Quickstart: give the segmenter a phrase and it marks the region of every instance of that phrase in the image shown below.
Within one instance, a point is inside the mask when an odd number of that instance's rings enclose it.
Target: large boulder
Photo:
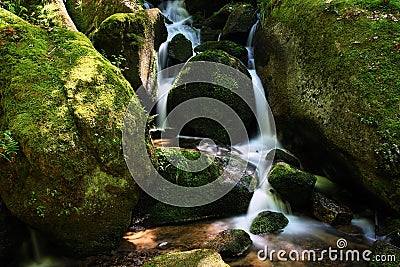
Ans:
[[[209,165],[206,169],[198,172],[191,172],[185,171],[176,167],[168,160],[174,157],[174,161],[180,162],[182,157],[190,160],[194,160],[200,158],[200,152],[188,149],[164,148],[157,148],[156,153],[158,161],[158,171],[161,176],[172,183],[187,187],[198,187],[212,182],[220,177],[223,169],[225,175],[232,178],[227,183],[234,183],[233,189],[221,198],[211,203],[202,206],[194,207],[178,207],[157,201],[146,194],[144,194],[134,210],[134,221],[138,221],[142,225],[148,227],[196,221],[203,219],[228,217],[246,213],[249,204],[253,194],[250,189],[256,174],[254,168],[249,167],[243,160],[233,157],[218,157],[211,161],[211,156],[205,159]]]
[[[248,131],[254,130],[255,116],[250,107],[254,105],[254,95],[251,83],[251,79],[239,74],[232,72],[226,72],[225,69],[212,64],[213,71],[212,75],[205,75],[210,81],[209,83],[186,83],[176,87],[177,82],[183,81],[202,75],[196,68],[192,70],[191,64],[185,64],[168,96],[167,109],[170,113],[174,108],[188,100],[200,97],[208,97],[222,102],[231,108],[239,117]],[[227,132],[233,133],[237,126],[231,112],[226,111],[207,104],[192,108],[200,113],[205,114],[212,112],[207,118],[201,118],[193,120],[186,124],[183,133],[188,135],[208,137],[225,144],[230,144],[230,139]],[[221,50],[209,50],[192,57],[189,62],[205,61],[218,63],[226,65],[242,72],[244,75],[249,76],[248,71],[241,61]],[[182,120],[187,120],[186,116],[191,116],[190,112],[179,113],[180,117],[171,123],[178,123]],[[217,122],[208,118],[217,118],[224,123],[225,128]],[[211,70],[211,65],[207,69],[199,70],[205,73]],[[223,86],[217,85],[210,83],[211,81],[225,84]],[[248,106],[243,99],[247,99],[250,103]]]
[[[192,42],[183,35],[184,34],[178,33],[180,34],[175,35],[168,44],[168,55],[173,65],[181,63],[185,63],[193,54],[192,46]]]
[[[268,180],[272,187],[281,195],[283,199],[287,200],[293,207],[300,208],[304,208],[311,207],[313,194],[315,185],[317,178],[313,175],[299,170],[285,163],[281,162],[274,166],[269,175]]]
[[[316,218],[323,222],[333,225],[346,225],[350,224],[352,219],[353,219],[353,215],[351,211],[346,206],[340,205],[334,201],[330,199],[321,193],[315,192],[313,199],[313,213]]]
[[[283,145],[292,151],[299,157],[305,168],[315,173],[328,175],[328,178],[339,180],[350,188],[358,188],[355,193],[367,190],[372,197],[366,199],[365,205],[370,206],[378,204],[400,212],[400,192],[397,186],[400,182],[400,115],[398,94],[400,70],[399,35],[400,25],[390,12],[399,10],[389,4],[383,9],[368,2],[356,7],[346,3],[323,3],[316,5],[312,2],[282,0],[276,6],[272,0],[263,2],[262,15],[263,20],[257,30],[255,42],[255,54],[258,73],[268,91],[268,100],[276,121],[278,132]]]
[[[246,44],[250,30],[257,20],[257,9],[250,4],[239,4],[234,6],[234,9],[229,16],[227,21],[222,31],[221,40],[231,40],[244,45]]]
[[[121,133],[125,111],[131,100],[131,110],[135,115],[135,123],[145,119],[143,110],[132,88],[122,75],[120,71],[95,50],[87,37],[80,33],[61,28],[49,31],[33,26],[0,8],[0,53],[2,57],[0,64],[0,87],[1,103],[0,124],[18,144],[12,158],[0,158],[0,194],[12,214],[25,223],[47,234],[64,247],[64,251],[75,256],[85,255],[111,249],[117,244],[130,223],[132,210],[140,196],[140,191],[127,169],[122,152]],[[143,155],[137,154],[137,166],[146,166]],[[130,131],[140,136],[145,129],[134,129]],[[138,138],[135,142],[139,146],[146,146],[145,141]]]
[[[198,53],[204,52],[208,50],[221,50],[239,59],[243,64],[247,65],[248,61],[248,52],[245,47],[234,42],[228,40],[224,40],[222,41],[208,41],[201,44],[194,49],[195,52]]]
[[[161,12],[157,9],[151,9],[138,11],[134,13],[124,13],[114,14],[101,23],[98,30],[94,32],[91,36],[94,45],[97,50],[103,52],[107,58],[121,69],[125,77],[131,84],[135,90],[143,84],[150,95],[156,94],[153,90],[156,73],[156,52],[161,44],[167,37],[167,31],[164,22],[164,18]]]
[[[195,250],[182,252],[178,252],[170,254],[166,254],[155,257],[150,260],[143,265],[145,267],[161,267],[159,266],[168,267],[183,267],[187,266],[206,267],[212,266],[215,267],[229,267],[229,265],[224,262],[219,254],[215,251],[207,249],[197,249]]]
[[[277,233],[281,231],[288,225],[289,221],[284,214],[270,211],[263,211],[262,213],[261,211],[253,221],[250,228],[250,231],[252,234],[261,235],[272,233]]]
[[[136,12],[142,10],[143,1],[139,0],[104,0],[106,1],[86,0],[78,1],[72,0],[67,0],[66,3],[67,10],[76,26],[78,30],[86,34],[87,35],[96,30],[105,19],[114,14],[119,13],[127,13]]]
[[[221,232],[213,239],[206,244],[206,247],[210,248],[217,251],[223,258],[229,258],[233,257],[242,256],[249,248],[253,244],[249,234],[245,231],[241,229],[229,229]]]

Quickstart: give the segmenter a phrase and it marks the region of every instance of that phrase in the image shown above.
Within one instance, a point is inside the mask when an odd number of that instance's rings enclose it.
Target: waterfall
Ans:
[[[165,24],[168,32],[167,40],[160,47],[157,56],[158,57],[157,64],[157,69],[158,75],[157,79],[158,83],[158,97],[157,112],[158,116],[156,120],[157,129],[165,129],[167,126],[166,118],[167,114],[167,106],[168,92],[172,85],[176,77],[163,77],[161,71],[168,67],[168,44],[176,34],[180,33],[184,35],[187,39],[191,41],[193,48],[200,44],[200,30],[196,29],[191,26],[192,20],[186,9],[184,0],[176,0],[163,2],[158,6],[164,16],[172,22],[171,24],[167,23]]]

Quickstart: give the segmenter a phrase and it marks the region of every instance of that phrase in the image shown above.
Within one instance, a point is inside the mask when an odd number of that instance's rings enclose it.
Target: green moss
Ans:
[[[281,230],[287,226],[289,222],[289,221],[282,213],[278,213],[269,211],[263,211],[265,212],[260,212],[256,218],[254,220],[250,228],[250,232],[253,234],[260,235],[271,233],[275,233]]]
[[[252,241],[248,233],[241,229],[229,229],[219,233],[216,238],[211,241],[207,246],[208,247],[213,249],[219,252],[222,257],[235,257],[243,255],[252,244]]]
[[[188,266],[207,267],[211,266],[216,267],[226,267],[230,265],[225,264],[220,255],[216,252],[212,250],[202,249],[195,250],[189,251],[170,254],[161,255],[154,258],[144,264],[144,267],[184,267]]]
[[[235,57],[242,61],[243,64],[247,65],[248,57],[248,53],[245,47],[228,40],[223,40],[221,41],[211,41],[205,42],[201,44],[195,48],[195,52],[199,53],[200,52],[204,52],[208,50],[222,50]]]

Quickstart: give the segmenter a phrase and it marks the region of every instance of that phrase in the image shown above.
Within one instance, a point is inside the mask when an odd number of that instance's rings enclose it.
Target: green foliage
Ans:
[[[10,162],[11,162],[16,155],[19,149],[18,142],[12,137],[11,132],[10,130],[6,130],[1,134],[0,141],[0,159],[3,158]]]
[[[38,216],[43,218],[45,217],[46,207],[41,205],[40,205],[36,207],[36,212]]]
[[[16,15],[21,17],[24,18],[28,17],[28,9],[24,6],[22,5],[24,4],[22,0],[7,0],[9,1],[0,2],[0,7],[5,9]]]

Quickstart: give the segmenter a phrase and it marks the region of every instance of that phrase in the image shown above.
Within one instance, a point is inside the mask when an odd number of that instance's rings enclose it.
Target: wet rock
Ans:
[[[261,235],[271,233],[276,233],[281,231],[288,225],[289,221],[285,216],[284,214],[270,211],[265,211],[259,213],[252,223],[251,228],[250,226],[250,231],[252,234]]]
[[[221,40],[231,40],[244,45],[246,44],[250,30],[256,21],[257,19],[257,11],[252,5],[248,4],[239,4],[241,5],[236,5],[234,9],[231,13],[222,31]]]
[[[314,216],[323,222],[333,225],[346,225],[350,224],[353,217],[353,215],[349,209],[336,203],[322,194],[315,191],[313,198],[313,212]]]
[[[245,65],[247,65],[248,61],[248,53],[245,47],[243,46],[228,40],[224,40],[222,41],[210,41],[204,42],[195,48],[194,51],[197,53],[204,52],[208,50],[221,50],[237,58]]]
[[[162,255],[153,258],[149,261],[144,264],[143,267],[157,267],[161,266],[166,267],[189,266],[206,267],[212,266],[215,267],[229,267],[229,265],[224,262],[219,254],[215,251],[207,249],[197,249],[193,250],[184,252],[180,252]]]
[[[211,16],[205,19],[202,25],[210,28],[214,30],[220,30],[221,33],[228,19],[230,14],[232,13],[235,8],[236,4],[227,4],[220,9]]]
[[[114,14],[119,13],[130,13],[139,11],[143,9],[141,1],[137,0],[132,0],[128,1],[124,0],[107,0],[103,1],[89,0],[84,0],[80,1],[66,1],[66,5],[68,12],[79,31],[83,32],[87,35],[96,30],[105,19]]]
[[[221,232],[212,240],[205,246],[218,252],[223,258],[230,257],[235,257],[243,255],[248,249],[252,245],[252,241],[248,233],[243,230],[239,229],[230,229]]]
[[[192,42],[186,38],[183,34],[176,34],[169,43],[168,46],[168,55],[173,65],[181,63],[185,63],[193,54],[192,46]]]
[[[373,246],[372,252],[374,252],[370,256],[371,261],[369,262],[369,266],[374,267],[396,267],[400,266],[400,250],[399,248],[384,241],[376,241]]]
[[[157,245],[157,248],[161,250],[163,250],[168,249],[169,245],[169,243],[165,241],[166,242],[162,242]]]
[[[274,151],[274,161],[275,163],[282,162],[286,163],[290,165],[299,169],[300,167],[301,169],[301,164],[299,160],[299,159],[289,152],[283,149],[277,148]]]
[[[311,207],[312,202],[311,202],[314,190],[315,185],[317,178],[313,175],[299,170],[293,167],[288,164],[281,162],[274,166],[269,175],[268,180],[274,189],[281,195],[283,199],[287,200],[293,207],[298,208],[304,208]]]
[[[220,101],[231,108],[239,117],[248,132],[254,131],[255,121],[255,116],[249,106],[254,107],[254,96],[253,89],[248,71],[241,61],[225,52],[221,50],[209,50],[192,57],[189,62],[195,62],[199,61],[214,62],[226,65],[233,69],[227,71],[222,65],[211,64],[201,69],[197,68],[192,69],[192,65],[186,63],[168,95],[167,110],[169,112],[182,103],[194,98],[205,97]],[[206,117],[193,120],[186,124],[181,133],[185,135],[208,137],[224,144],[230,144],[230,137],[235,138],[239,137],[241,128],[231,111],[225,110],[223,105],[216,106],[212,103],[206,103],[197,101],[189,107],[192,110],[185,112],[180,112],[172,122],[170,126],[174,128],[173,123],[187,120],[194,110]],[[184,83],[178,87],[176,84],[192,77],[198,77],[203,74],[206,79],[219,84],[205,83]],[[207,118],[214,118],[219,120],[223,125],[215,121]],[[243,100],[246,99],[249,105]],[[240,71],[236,72],[233,68]],[[236,139],[237,142],[241,141]]]
[[[249,204],[253,194],[249,189],[255,176],[255,170],[247,165],[247,163],[238,158],[221,158],[217,157],[207,168],[202,171],[193,173],[180,170],[170,164],[167,160],[166,153],[170,158],[174,155],[178,155],[176,151],[164,148],[163,150],[157,149],[159,172],[163,178],[173,183],[183,186],[189,187],[205,185],[215,180],[220,176],[222,168],[224,168],[224,174],[231,178],[227,183],[235,183],[233,189],[223,197],[211,203],[202,206],[190,208],[186,207],[178,207],[166,204],[158,201],[145,194],[143,196],[134,210],[134,221],[138,222],[142,225],[149,227],[195,221],[210,218],[221,218],[246,213]],[[195,159],[199,157],[199,152],[186,149],[182,151],[184,158]],[[229,168],[225,167],[229,159]],[[240,182],[233,182],[237,180]]]
[[[48,31],[29,24],[4,9],[0,9],[0,38],[6,44],[0,47],[0,52],[7,60],[0,61],[2,108],[2,127],[9,130],[18,144],[18,151],[12,161],[0,159],[0,194],[12,214],[28,225],[44,233],[60,245],[66,254],[72,254],[76,257],[112,249],[120,240],[130,223],[132,210],[140,197],[141,193],[127,169],[122,150],[122,127],[127,106],[130,102],[134,115],[133,120],[137,123],[146,118],[139,101],[133,94],[133,89],[124,78],[119,70],[94,49],[88,38],[83,34],[61,28],[53,31]],[[10,26],[20,39],[17,46],[14,39],[6,37],[4,29]],[[149,166],[143,160],[145,156],[134,150],[138,153],[133,166]],[[132,128],[130,133],[134,136],[144,130]]]
[[[131,84],[135,90],[143,84],[150,95],[155,95],[154,89],[156,58],[156,51],[159,47],[167,38],[167,32],[162,13],[157,9],[149,9],[127,14],[115,14],[106,19],[100,26],[91,36],[91,38],[96,49],[103,52],[108,59],[115,65],[120,68],[124,76]]]

